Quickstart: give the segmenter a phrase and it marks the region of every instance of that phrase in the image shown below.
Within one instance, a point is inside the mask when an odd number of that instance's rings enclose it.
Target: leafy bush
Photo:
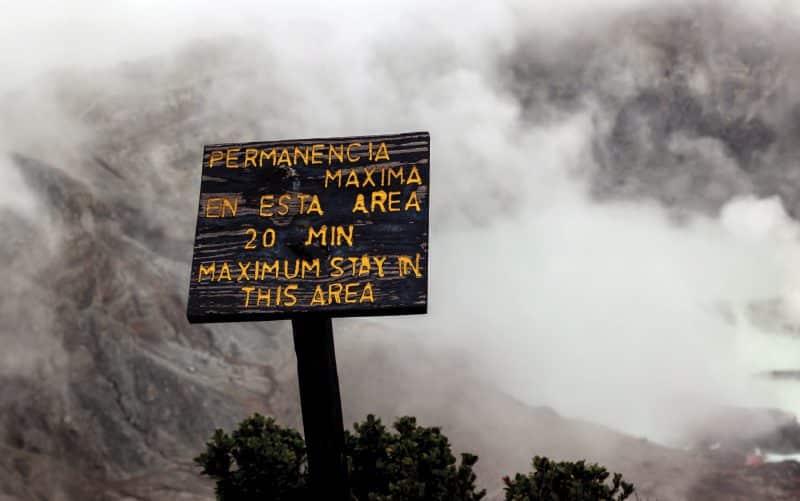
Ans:
[[[609,473],[605,468],[596,464],[587,465],[585,461],[569,462],[556,462],[544,457],[535,456],[532,463],[534,471],[525,476],[517,472],[513,480],[508,477],[504,477],[506,501],[620,501],[629,497],[634,491],[633,485],[622,480],[622,474],[614,473],[611,486],[606,483]]]
[[[438,428],[418,426],[414,417],[400,417],[394,424],[394,432],[389,432],[379,419],[370,414],[364,422],[355,424],[353,432],[345,432],[345,454],[348,465],[352,498],[357,501],[477,501],[484,497],[486,491],[476,490],[473,468],[478,458],[470,454],[462,454],[461,463],[457,465],[448,440]],[[219,501],[240,501],[263,500],[293,501],[307,498],[308,484],[305,444],[299,432],[279,426],[273,419],[256,414],[242,422],[230,436],[222,430],[216,430],[205,449],[194,461],[202,467],[202,473],[216,480],[216,493]]]
[[[428,428],[417,425],[414,417],[400,417],[394,424],[395,433],[390,433],[379,419],[370,414],[362,424],[355,424],[355,433],[345,433],[345,454],[348,459],[352,494],[356,500],[383,501],[399,500],[418,501],[476,501],[485,497],[485,491],[475,489],[476,477],[472,470],[479,457],[471,454],[462,454],[461,464],[457,465],[448,440],[437,427]]]
[[[206,451],[194,459],[202,468],[202,473],[216,479],[216,493],[218,501],[250,501],[271,499],[291,501],[305,499],[303,495],[307,492],[306,455],[304,439],[297,431],[280,426],[274,419],[255,414],[241,422],[238,427],[230,436],[220,429],[216,430],[206,446]]]

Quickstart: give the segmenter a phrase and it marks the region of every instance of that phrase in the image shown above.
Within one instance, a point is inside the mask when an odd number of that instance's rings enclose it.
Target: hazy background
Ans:
[[[800,184],[796,140],[800,131],[798,5],[790,1],[724,2],[574,1],[555,2],[214,2],[32,2],[8,3],[0,22],[0,202],[37,236],[31,261],[7,271],[2,301],[4,347],[0,372],[29,375],[47,359],[55,367],[71,358],[45,338],[19,332],[42,332],[59,317],[42,302],[34,318],[23,319],[27,272],[65,253],[58,236],[66,225],[56,217],[41,217],[44,205],[31,192],[11,154],[23,154],[48,163],[85,183],[106,204],[97,210],[114,214],[115,200],[127,199],[140,213],[130,230],[134,235],[158,232],[173,293],[186,296],[203,143],[429,130],[432,138],[430,312],[429,316],[336,321],[340,367],[365,344],[385,355],[399,342],[446,354],[462,371],[526,404],[549,406],[564,415],[597,422],[632,435],[679,446],[686,430],[720,405],[776,407],[792,413],[800,411],[798,385],[755,377],[763,371],[800,369],[796,326],[800,324]],[[410,370],[445,378],[448,365],[437,368],[437,359],[409,357],[400,362]],[[117,180],[105,180],[91,160],[101,146]]]

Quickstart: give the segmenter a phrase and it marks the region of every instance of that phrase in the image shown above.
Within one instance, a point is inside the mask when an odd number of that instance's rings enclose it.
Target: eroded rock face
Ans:
[[[702,481],[695,484],[690,491],[687,499],[695,501],[723,499],[734,501],[744,501],[754,499],[766,499],[774,501],[789,501],[797,498],[797,494],[800,487],[800,463],[794,462],[771,463],[753,467],[739,465],[722,469],[704,477]]]
[[[11,214],[2,221],[15,224],[2,248],[13,287],[3,298],[3,341],[8,346],[0,372],[0,442],[4,445],[2,493],[22,499],[118,499],[126,497],[165,500],[178,484],[187,498],[210,496],[208,485],[198,481],[190,462],[214,427],[229,427],[256,409],[294,423],[296,412],[292,367],[282,326],[251,325],[232,327],[191,326],[186,322],[183,267],[168,239],[161,237],[164,225],[147,227],[148,214],[135,197],[98,189],[69,173],[69,166],[57,167],[24,155],[13,157],[28,184],[41,199],[41,216],[27,220]],[[114,173],[97,170],[97,176],[116,177]]]
[[[591,171],[593,193],[600,201],[618,198],[655,199],[679,214],[702,212],[713,214],[736,194],[779,195],[788,211],[796,217],[800,208],[800,175],[795,167],[800,154],[796,140],[800,106],[795,83],[800,67],[787,53],[799,34],[786,26],[766,25],[736,8],[724,13],[716,2],[698,2],[695,6],[645,9],[622,16],[608,25],[599,23],[556,47],[531,36],[532,41],[521,44],[508,60],[508,83],[532,121],[545,121],[589,106],[593,108],[596,131],[592,155],[597,167]]]

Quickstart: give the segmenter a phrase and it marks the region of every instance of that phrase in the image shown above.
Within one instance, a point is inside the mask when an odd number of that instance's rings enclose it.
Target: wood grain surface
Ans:
[[[427,309],[429,176],[429,135],[425,131],[390,135],[308,139],[207,145],[204,149],[198,215],[190,281],[187,314],[191,322],[249,321],[296,318],[302,315],[359,316],[425,313]],[[316,194],[318,205],[310,203]],[[324,240],[319,232],[326,227]],[[357,203],[360,194],[364,205]]]

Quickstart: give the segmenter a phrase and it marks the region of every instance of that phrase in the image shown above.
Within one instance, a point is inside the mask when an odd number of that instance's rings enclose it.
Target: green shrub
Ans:
[[[605,468],[596,464],[587,465],[585,461],[569,462],[556,462],[544,457],[535,456],[532,463],[534,471],[525,476],[517,472],[513,480],[508,477],[504,477],[506,501],[620,501],[629,497],[634,491],[633,485],[623,481],[621,474],[615,473],[610,486],[605,482],[610,475]]]
[[[348,466],[352,496],[357,501],[477,501],[484,497],[485,491],[476,489],[473,468],[478,459],[475,455],[463,454],[459,465],[451,452],[449,441],[438,428],[418,426],[414,417],[401,417],[394,423],[394,432],[387,430],[380,420],[370,414],[364,422],[354,424],[354,431],[345,433],[345,455]],[[249,501],[262,500],[291,501],[307,499],[308,489],[307,461],[304,441],[298,432],[280,426],[272,419],[257,414],[242,422],[230,436],[222,430],[216,430],[205,450],[194,461],[202,467],[202,473],[216,480],[216,492],[218,501]]]
[[[355,425],[355,432],[345,434],[345,454],[348,459],[352,492],[356,500],[382,501],[404,500],[413,501],[476,501],[485,497],[485,491],[476,489],[475,483],[476,479],[472,469],[479,457],[471,454],[462,454],[461,463],[457,465],[447,438],[437,427],[426,427],[418,426],[414,417],[400,417],[394,424],[395,433],[389,432],[379,419],[369,415],[365,421]]]
[[[307,493],[306,454],[303,438],[297,431],[280,426],[274,419],[255,414],[241,422],[238,427],[230,436],[220,429],[216,430],[206,446],[206,451],[194,459],[202,468],[202,473],[216,480],[216,493],[218,501],[262,501],[268,499],[291,501],[305,499],[303,495]]]

